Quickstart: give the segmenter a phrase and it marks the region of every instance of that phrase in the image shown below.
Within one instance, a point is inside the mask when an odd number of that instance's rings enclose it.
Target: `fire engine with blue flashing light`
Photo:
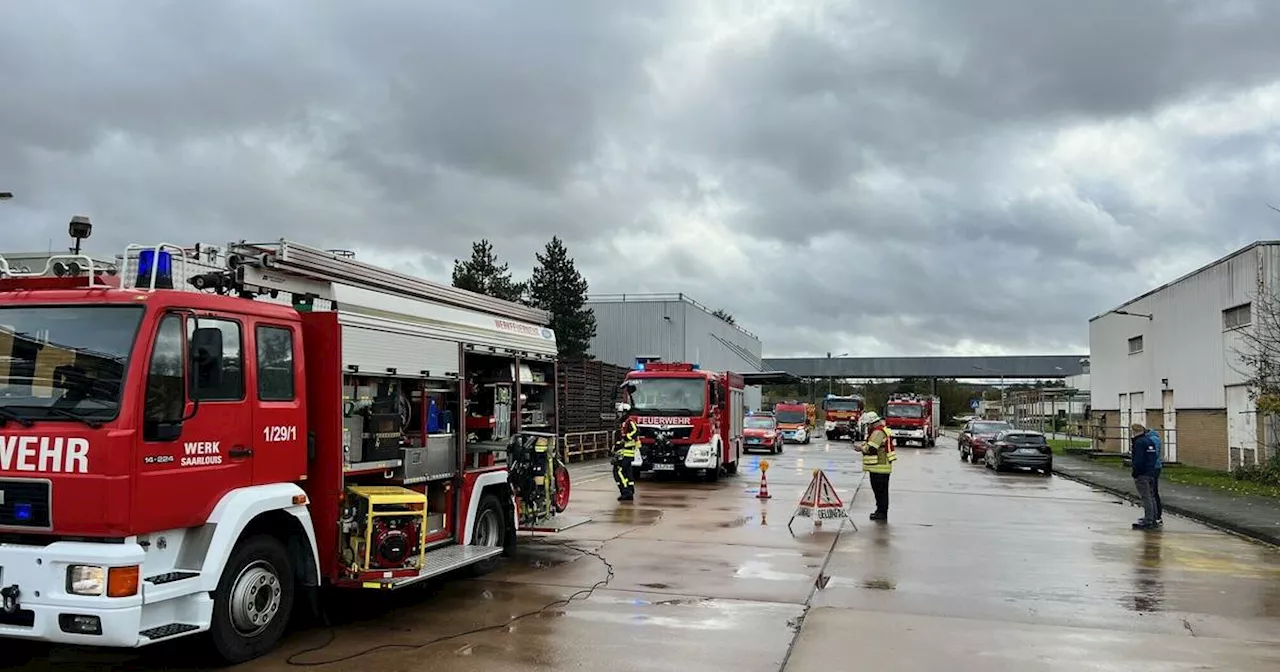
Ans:
[[[865,399],[859,395],[842,395],[828,394],[822,401],[821,405],[824,418],[824,429],[828,440],[835,440],[846,437],[854,441],[860,441],[865,439],[864,430],[859,421],[865,408]]]
[[[566,517],[570,480],[558,450],[555,404],[556,339],[545,312],[407,276],[354,259],[350,252],[318,249],[285,240],[220,246],[131,245],[110,263],[79,253],[89,222],[77,217],[70,231],[78,242],[70,254],[53,254],[39,270],[16,270],[0,255],[0,641],[0,651],[19,641],[136,648],[200,633],[224,661],[254,659],[277,645],[292,612],[322,587],[394,590],[461,568],[483,574],[514,549],[518,530],[554,531],[587,521]]]
[[[700,474],[710,481],[717,481],[722,474],[736,474],[743,450],[744,432],[744,379],[741,373],[704,370],[696,363],[660,361],[656,358],[640,357],[621,385],[622,401],[629,404],[640,434],[641,446],[641,461],[637,471],[659,474],[691,475]]]

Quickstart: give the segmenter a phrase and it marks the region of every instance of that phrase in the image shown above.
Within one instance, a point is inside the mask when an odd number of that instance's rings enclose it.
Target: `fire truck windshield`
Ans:
[[[775,416],[778,423],[785,424],[802,424],[807,422],[807,414],[803,411],[787,410],[775,411]]]
[[[924,409],[922,405],[908,404],[888,404],[886,411],[886,417],[907,418],[921,418],[924,414]]]
[[[862,402],[855,400],[848,400],[828,399],[823,401],[824,410],[831,411],[861,411],[863,408]]]
[[[631,398],[632,407],[635,411],[652,414],[701,415],[705,408],[706,382],[701,378],[659,378],[645,377],[630,380],[636,389]]]
[[[0,307],[0,403],[1,419],[25,422],[67,418],[93,423],[111,420],[118,414],[126,368],[144,311],[140,305],[104,306],[75,305],[67,306]]]

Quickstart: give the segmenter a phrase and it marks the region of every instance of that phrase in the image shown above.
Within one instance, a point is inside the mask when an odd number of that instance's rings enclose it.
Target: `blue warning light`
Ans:
[[[173,289],[172,262],[172,254],[163,250],[147,249],[139,252],[138,261],[138,271],[135,286],[140,287],[152,287],[152,277],[153,267],[155,270],[155,289]]]
[[[14,506],[14,516],[17,521],[22,522],[31,521],[33,516],[32,504],[25,502],[17,502]]]

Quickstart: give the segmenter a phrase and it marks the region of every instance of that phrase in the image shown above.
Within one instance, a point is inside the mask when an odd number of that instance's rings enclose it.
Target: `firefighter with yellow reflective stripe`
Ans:
[[[891,430],[887,427],[884,420],[874,411],[868,411],[861,416],[859,424],[863,426],[867,439],[857,450],[862,453],[863,472],[868,472],[877,508],[870,515],[870,520],[883,522],[887,521],[889,505],[889,483],[893,465],[897,457]]]
[[[634,499],[635,487],[635,472],[634,463],[640,451],[640,442],[637,424],[632,416],[630,403],[620,402],[617,406],[617,410],[622,417],[613,458],[613,475],[620,492],[618,501],[630,501]]]

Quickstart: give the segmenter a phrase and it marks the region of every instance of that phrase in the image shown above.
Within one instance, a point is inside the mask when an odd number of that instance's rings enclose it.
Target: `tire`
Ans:
[[[831,431],[827,431],[825,434],[828,441],[832,441],[835,440],[835,433]]]
[[[501,503],[497,497],[491,494],[484,494],[481,499],[476,511],[476,517],[472,532],[471,545],[501,546],[506,542],[506,517]],[[501,562],[501,554],[469,566],[469,573],[473,576],[481,576],[495,570]]]
[[[976,464],[978,460],[978,459],[975,454],[971,451],[969,454],[969,459],[970,463]]]
[[[261,534],[244,539],[237,543],[228,561],[213,597],[214,607],[209,636],[215,654],[228,664],[238,664],[258,657],[270,651],[279,641],[287,628],[296,596],[296,585],[293,562],[284,543],[272,535]]]
[[[567,509],[570,497],[571,489],[571,481],[569,472],[567,468],[564,464],[557,463],[554,470],[554,480],[556,487],[556,491],[553,500],[553,507],[557,513],[562,513]]]
[[[962,447],[959,451],[959,456],[962,462],[967,460],[967,455],[963,448]]]

